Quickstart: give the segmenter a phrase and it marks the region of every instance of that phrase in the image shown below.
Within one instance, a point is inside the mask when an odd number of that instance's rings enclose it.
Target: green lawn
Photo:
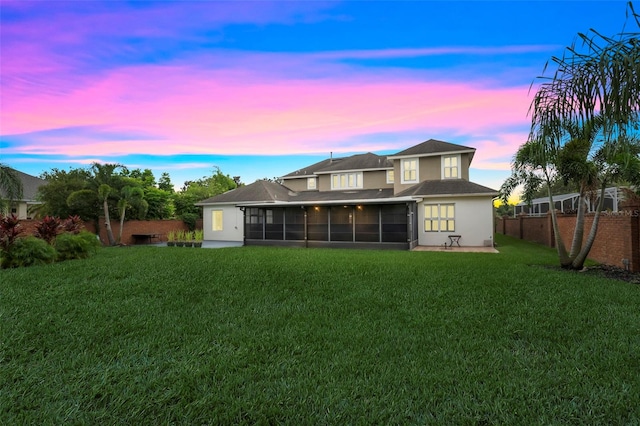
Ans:
[[[0,272],[0,424],[498,424],[638,424],[640,420],[640,286],[547,267],[556,264],[555,252],[547,248],[497,235],[500,254],[412,252],[251,247],[210,250],[158,247],[108,248],[89,259]]]

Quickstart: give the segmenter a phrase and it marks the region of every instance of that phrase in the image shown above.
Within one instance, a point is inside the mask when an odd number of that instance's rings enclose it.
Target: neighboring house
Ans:
[[[526,214],[534,216],[546,215],[549,211],[549,196],[533,199],[529,203],[525,202],[521,202],[514,207],[514,217],[521,214]],[[563,213],[575,213],[578,209],[580,193],[569,193],[565,194],[553,195],[554,204],[557,210]],[[605,196],[603,210],[609,210],[615,212],[619,212],[619,203],[625,200],[623,189],[626,187],[609,187],[605,189]],[[596,212],[598,206],[600,191],[596,190],[584,199],[587,212],[592,213]]]
[[[380,156],[372,153],[360,154],[342,158],[330,158],[280,177],[281,183],[261,180],[205,200],[196,205],[203,206],[203,225],[206,240],[244,241],[245,245],[277,245],[319,247],[361,247],[410,249],[418,245],[439,246],[452,242],[448,235],[459,235],[462,246],[493,246],[493,212],[492,199],[498,195],[497,191],[469,181],[469,167],[476,150],[472,148],[432,139],[390,156]]]
[[[36,197],[39,187],[47,184],[47,181],[13,169],[18,176],[23,186],[23,195],[21,200],[12,200],[10,207],[10,211],[2,213],[12,213],[17,215],[20,220],[31,219],[31,207],[42,204],[42,203],[36,200]],[[6,195],[2,189],[0,189],[0,196],[2,199],[6,199]]]

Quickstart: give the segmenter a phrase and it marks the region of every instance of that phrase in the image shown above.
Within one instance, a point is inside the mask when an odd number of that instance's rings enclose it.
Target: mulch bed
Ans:
[[[624,269],[612,266],[606,265],[598,265],[589,267],[581,272],[584,273],[591,274],[607,278],[614,279],[627,282],[634,284],[640,284],[640,273],[633,273]]]

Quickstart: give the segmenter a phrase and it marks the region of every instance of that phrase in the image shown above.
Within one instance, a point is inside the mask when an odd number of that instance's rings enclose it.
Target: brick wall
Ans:
[[[552,223],[549,216],[542,216],[538,217],[526,217],[526,226],[523,226],[522,231],[522,239],[535,242],[549,246],[553,246],[553,238]],[[524,217],[522,217],[523,221]]]
[[[180,220],[152,220],[148,221],[125,221],[122,238],[122,244],[129,245],[135,244],[132,234],[144,234],[149,233],[160,234],[160,241],[167,241],[166,234],[172,230],[188,230],[187,226]],[[20,223],[22,231],[22,236],[33,235],[35,227],[39,220],[21,220]],[[108,241],[104,219],[101,218],[99,223],[100,233],[100,238],[103,244],[108,244]],[[112,221],[111,224],[114,237],[117,239],[120,227],[118,221]],[[88,232],[96,233],[95,224],[92,222],[85,222],[84,227]],[[202,229],[202,222],[201,220],[196,223],[196,228]]]
[[[589,258],[601,263],[629,269],[634,272],[640,272],[640,217],[637,210],[628,210],[615,213],[603,212],[600,217],[595,241],[589,254]],[[517,218],[496,218],[495,232],[515,237],[537,242],[551,247],[555,246],[554,237],[550,215],[540,217],[528,216],[521,216]],[[560,235],[568,251],[572,242],[576,219],[575,215],[558,214],[558,226]],[[583,241],[587,239],[594,218],[594,214],[587,214],[585,218],[584,236]]]
[[[166,234],[172,230],[189,230],[182,220],[159,220],[141,221],[133,220],[124,222],[124,226],[121,243],[127,245],[133,245],[135,241],[132,236],[134,234],[160,234],[159,241],[167,241]],[[100,238],[104,245],[108,244],[108,239],[103,217],[100,220]],[[119,221],[111,221],[111,226],[114,238],[117,240],[119,234],[120,226]]]

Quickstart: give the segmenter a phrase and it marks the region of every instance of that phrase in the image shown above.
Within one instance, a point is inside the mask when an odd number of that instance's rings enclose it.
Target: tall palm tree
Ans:
[[[606,186],[625,176],[633,175],[640,162],[637,140],[632,139],[640,123],[640,51],[639,32],[623,32],[615,38],[606,37],[593,30],[586,34],[578,34],[578,40],[583,44],[568,46],[563,57],[552,57],[551,62],[557,69],[551,77],[539,77],[542,83],[535,94],[530,110],[532,124],[528,142],[518,151],[512,170],[512,175],[503,186],[503,198],[515,188],[515,183],[525,183],[525,200],[531,194],[530,189],[545,179],[550,183],[545,170],[552,170],[564,180],[578,184],[580,191],[580,203],[571,248],[568,255],[558,243],[561,266],[580,270],[595,239]],[[586,242],[583,245],[584,225],[584,198],[593,188],[600,191],[600,201]],[[629,2],[630,15],[640,29],[640,17]],[[553,197],[549,193],[550,209],[555,222]]]

